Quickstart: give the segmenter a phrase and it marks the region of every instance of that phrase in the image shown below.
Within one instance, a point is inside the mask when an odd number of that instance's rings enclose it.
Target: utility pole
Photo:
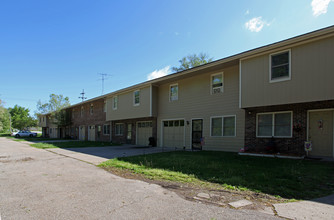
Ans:
[[[102,96],[104,93],[104,81],[108,79],[107,77],[112,75],[108,74],[102,73],[97,73],[100,75],[101,75],[101,79],[100,79],[102,82]]]
[[[80,92],[80,94],[81,96],[77,98],[82,99],[83,102],[84,100],[88,98],[83,95],[85,95],[84,88],[81,94]]]

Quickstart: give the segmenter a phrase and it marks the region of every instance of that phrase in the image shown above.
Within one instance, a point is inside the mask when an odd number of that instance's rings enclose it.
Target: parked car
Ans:
[[[37,137],[37,133],[32,132],[28,131],[17,131],[19,132],[14,132],[10,135],[15,137],[17,138],[22,137]]]

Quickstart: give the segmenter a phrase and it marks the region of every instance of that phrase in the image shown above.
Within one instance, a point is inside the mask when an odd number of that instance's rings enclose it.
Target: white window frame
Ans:
[[[169,87],[169,102],[173,102],[178,100],[178,94],[179,92],[178,83],[174,83],[176,84],[171,84]],[[173,86],[177,86],[177,95],[175,100],[171,100],[171,96],[172,98],[171,93],[171,89]]]
[[[118,106],[118,96],[114,96],[112,99],[112,106],[113,110],[117,110]]]
[[[111,132],[110,128],[110,124],[104,124],[103,127],[103,135],[110,135],[110,130]],[[105,127],[108,126],[109,126],[109,133],[104,132],[106,131]]]
[[[140,90],[135,90],[133,93],[133,105],[135,106],[139,106],[140,104]],[[136,104],[136,92],[138,92],[139,100],[138,104],[137,102]]]
[[[210,77],[210,93],[211,95],[216,94],[220,94],[218,93],[213,93],[213,84],[214,86],[213,81],[213,77],[219,75],[223,76],[222,77],[222,86],[218,88],[221,88],[221,92],[219,93],[223,93],[224,91],[224,72],[219,72],[221,73],[211,74]]]
[[[276,112],[271,112],[257,113],[256,116],[256,137],[259,138],[272,138],[270,137],[278,138],[292,138],[293,134],[293,111],[280,111]],[[283,113],[291,113],[290,131],[290,136],[274,136],[275,132],[275,114],[279,114]],[[270,136],[259,136],[258,133],[258,119],[259,115],[267,115],[270,114],[272,115],[272,135]]]
[[[124,123],[116,123],[115,126],[115,136],[123,136],[124,134]],[[123,129],[121,130],[122,129],[117,129],[117,126],[121,126],[119,125],[123,125]],[[119,134],[118,132],[119,130]]]
[[[285,50],[273,53],[269,55],[269,82],[272,83],[286,81],[291,80],[291,49],[287,49],[289,50]],[[283,54],[281,53],[285,53],[288,52],[289,56],[289,76],[287,77],[281,77],[276,79],[272,79],[272,57],[276,55]]]
[[[237,119],[236,115],[223,115],[221,116],[214,116],[210,117],[210,137],[216,138],[227,137],[227,138],[230,137],[236,137],[237,135],[237,127],[236,129],[237,125]],[[235,118],[234,129],[234,135],[232,136],[224,136],[224,118],[228,118],[226,117],[233,117]],[[213,136],[212,133],[212,119],[214,118],[221,118],[222,120],[222,132],[220,136]]]

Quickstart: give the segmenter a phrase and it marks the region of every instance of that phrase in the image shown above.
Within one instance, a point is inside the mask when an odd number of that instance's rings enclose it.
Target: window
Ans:
[[[221,73],[217,74],[211,75],[211,94],[213,94],[222,93],[223,91],[223,75],[224,74]]]
[[[103,134],[105,135],[109,135],[110,133],[110,125],[103,125]]]
[[[292,112],[279,112],[277,113],[261,113],[257,115],[257,136],[260,137],[292,137]]]
[[[172,84],[174,85],[170,85],[170,96],[169,94],[170,101],[174,101],[178,100],[178,84]]]
[[[211,121],[211,136],[222,136],[222,118],[220,117],[216,118],[212,118]]]
[[[123,134],[124,128],[124,124],[120,123],[116,124],[115,125],[115,135],[120,136],[124,135]]]
[[[92,116],[94,109],[94,108],[93,104],[91,104],[90,107],[90,113]]]
[[[163,126],[166,127],[184,127],[184,120],[171,120],[167,121],[163,121]]]
[[[113,109],[116,110],[118,106],[118,97],[116,96],[114,97],[113,98]]]
[[[270,82],[275,82],[279,81],[290,80],[291,78],[291,59],[290,50],[286,51],[273,54],[270,55]]]
[[[211,136],[216,137],[222,137],[220,136],[227,137],[232,137],[236,136],[236,116],[221,116],[219,117],[212,117],[211,120]]]
[[[83,117],[84,111],[84,107],[83,106],[81,107],[80,116]]]
[[[141,91],[137,90],[135,91],[134,92],[134,105],[136,106],[140,104],[140,92]]]
[[[152,122],[138,122],[138,126],[139,128],[152,127]]]

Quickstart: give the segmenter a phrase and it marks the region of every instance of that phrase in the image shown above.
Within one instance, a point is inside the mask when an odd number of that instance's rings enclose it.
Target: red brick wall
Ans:
[[[103,125],[107,124],[111,124],[108,122],[106,122],[106,112],[104,112],[104,99],[100,99],[90,102],[84,103],[81,105],[76,106],[72,108],[71,107],[72,113],[72,122],[70,134],[75,139],[77,139],[79,134],[78,130],[80,125],[81,126],[85,126],[85,135],[86,141],[88,138],[88,126],[95,126],[95,140],[98,141],[110,141],[110,135],[103,135]],[[93,105],[93,114],[90,113],[90,107],[92,103]],[[81,117],[81,108],[83,105],[83,114]],[[101,130],[99,133],[98,129],[98,126],[101,126]]]
[[[293,111],[293,126],[300,122],[301,126],[301,129],[293,129],[293,133],[292,138],[274,138],[274,142],[276,145],[278,152],[283,153],[302,155],[306,154],[305,153],[304,148],[304,143],[307,139],[307,110],[319,109],[334,108],[334,100],[330,100],[328,101],[324,101],[304,103],[272,106],[252,108],[245,109],[245,146],[249,148],[253,152],[264,152],[266,147],[271,139],[272,138],[256,138],[256,114],[259,113],[271,112],[288,111]]]
[[[112,140],[115,144],[116,143],[133,144],[134,146],[136,143],[136,126],[137,122],[142,121],[152,121],[152,135],[157,141],[157,119],[154,117],[148,117],[146,118],[140,118],[124,120],[113,121],[112,124]],[[124,125],[123,135],[121,136],[115,135],[115,124],[118,123],[123,123]],[[132,124],[132,137],[130,143],[127,139],[127,126],[128,124]]]

